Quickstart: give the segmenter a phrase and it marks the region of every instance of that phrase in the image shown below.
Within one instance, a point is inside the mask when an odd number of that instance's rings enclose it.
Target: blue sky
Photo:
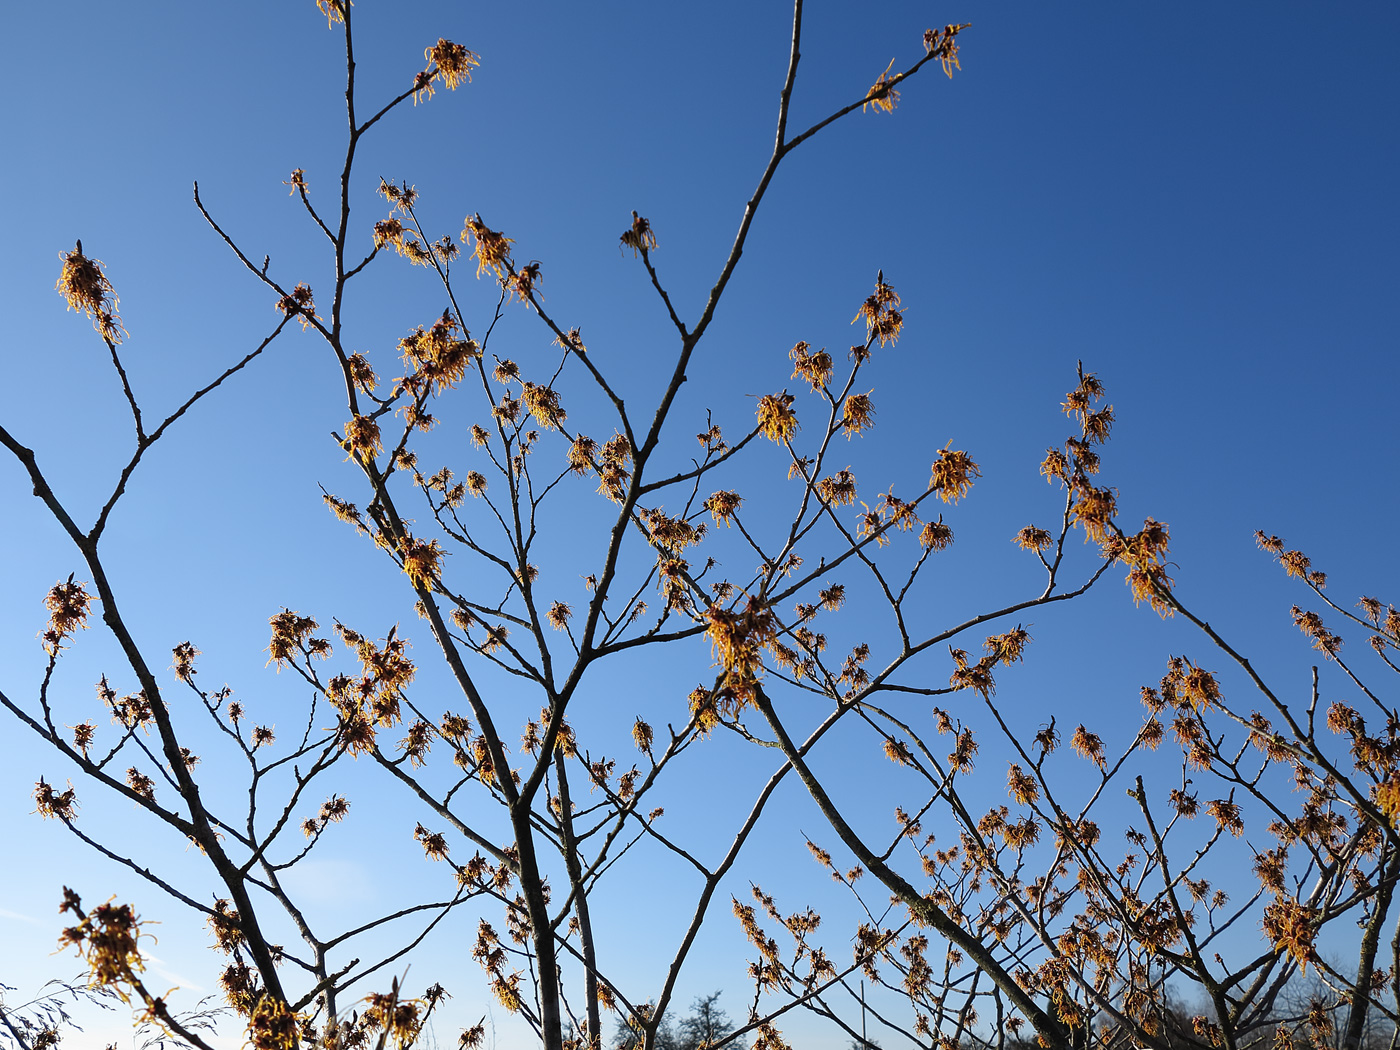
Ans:
[[[804,125],[861,94],[891,58],[911,62],[926,26],[965,21],[961,73],[950,81],[933,69],[907,85],[894,114],[857,114],[795,151],[778,176],[683,398],[678,434],[706,410],[739,428],[757,395],[789,384],[786,351],[799,338],[838,349],[878,267],[905,298],[907,331],[872,371],[879,426],[850,452],[868,491],[922,485],[931,455],[949,441],[972,452],[986,475],[952,520],[958,534],[926,613],[940,623],[1035,585],[1006,538],[1057,507],[1035,467],[1066,429],[1058,405],[1080,359],[1103,378],[1120,419],[1104,460],[1126,515],[1169,521],[1181,596],[1300,690],[1310,658],[1287,622],[1292,592],[1251,542],[1255,528],[1278,532],[1310,553],[1340,594],[1396,595],[1397,428],[1400,73],[1392,53],[1400,9],[1385,3],[1186,6],[1116,5],[993,5],[809,3],[793,121]],[[311,1],[217,6],[178,3],[10,5],[2,17],[9,55],[0,72],[7,233],[0,251],[4,425],[39,452],[61,495],[88,509],[124,457],[130,431],[92,331],[52,292],[60,252],[80,237],[121,292],[133,381],[154,409],[173,404],[272,329],[271,300],[206,228],[189,199],[193,180],[218,218],[285,281],[328,285],[321,247],[281,180],[304,167],[315,200],[330,199],[342,144],[340,50]],[[378,175],[416,184],[428,222],[454,234],[471,211],[516,239],[516,258],[542,260],[546,301],[619,376],[629,401],[653,395],[673,346],[643,273],[615,241],[634,208],[654,223],[657,265],[683,316],[698,313],[769,150],[791,14],[782,4],[357,4],[362,98],[388,97],[422,67],[422,47],[445,35],[482,54],[474,84],[401,111],[364,145],[354,203],[367,246]],[[330,365],[313,339],[292,334],[154,452],[105,542],[139,638],[157,654],[189,636],[205,651],[209,674],[270,705],[306,700],[263,665],[267,615],[284,605],[382,630],[413,618],[396,575],[323,512],[317,484],[354,497],[352,472],[327,434],[345,419]],[[73,968],[51,951],[58,886],[81,873],[93,900],[123,892],[166,920],[159,951],[184,987],[210,983],[200,932],[28,813],[32,781],[69,775],[0,722],[0,836],[26,864],[4,866],[0,983]],[[1029,723],[1052,703],[1137,725],[1136,690],[1195,639],[1132,604],[1116,581],[1076,609],[1039,617],[1029,664],[1006,674],[1000,698]],[[41,594],[77,563],[11,463],[0,463],[0,593],[0,689],[27,698],[40,672]],[[423,273],[384,259],[349,312],[353,344],[389,365],[393,341],[443,308]],[[365,873],[348,849],[323,876],[353,906],[423,872]],[[701,954],[683,996],[743,984],[727,929]],[[783,821],[814,821],[794,794],[753,861],[759,873],[791,854]],[[499,334],[512,357],[543,349],[538,323],[518,309]],[[85,696],[108,644],[91,631],[67,685]],[[639,660],[625,683],[640,705],[667,667]],[[132,815],[87,793],[93,820]],[[697,835],[721,834],[700,808],[688,817]],[[550,554],[563,570],[575,552],[567,535]],[[664,924],[666,889],[644,898]],[[813,879],[775,875],[799,895]]]

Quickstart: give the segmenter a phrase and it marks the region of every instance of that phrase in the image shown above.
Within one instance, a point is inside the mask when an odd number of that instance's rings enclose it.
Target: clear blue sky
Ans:
[[[965,3],[809,4],[793,121],[803,125],[861,94],[892,57],[907,65],[926,26],[965,21],[962,73],[950,82],[934,69],[907,85],[895,114],[859,114],[798,149],[779,174],[686,393],[683,429],[710,407],[738,428],[756,395],[788,384],[786,349],[799,339],[837,348],[880,266],[908,305],[906,334],[873,375],[879,426],[851,455],[871,494],[900,479],[912,491],[946,441],[971,451],[987,476],[951,519],[958,536],[928,613],[939,622],[1035,585],[1006,539],[1021,525],[1056,513],[1035,466],[1066,429],[1057,407],[1080,359],[1103,378],[1120,419],[1104,463],[1126,514],[1170,522],[1180,594],[1301,690],[1308,656],[1286,621],[1292,594],[1251,541],[1260,527],[1308,550],[1341,596],[1400,593],[1396,553],[1400,289],[1400,72],[1396,5],[1015,5]],[[5,8],[0,179],[9,208],[0,249],[0,419],[40,454],[60,493],[86,512],[126,454],[129,428],[93,332],[52,292],[60,252],[80,237],[121,293],[133,382],[157,411],[246,351],[275,321],[269,298],[202,223],[189,198],[197,178],[207,205],[283,280],[328,287],[322,248],[281,180],[301,166],[318,200],[330,199],[342,144],[340,49],[310,0],[118,5],[77,1]],[[784,4],[361,4],[356,5],[362,98],[389,97],[422,66],[422,48],[445,35],[482,54],[475,84],[398,113],[363,149],[355,217],[366,226],[383,211],[371,194],[378,175],[416,183],[429,221],[454,234],[471,211],[515,238],[517,258],[542,260],[546,301],[623,380],[629,400],[652,393],[673,345],[641,269],[615,246],[633,208],[652,219],[660,244],[655,260],[683,316],[698,313],[769,150],[791,14]],[[326,434],[345,418],[322,346],[297,334],[200,410],[144,467],[105,544],[139,638],[158,654],[188,637],[204,650],[208,678],[228,679],[251,702],[297,706],[307,698],[263,666],[267,616],[282,605],[383,630],[413,620],[397,578],[323,512],[317,484],[354,497],[352,472]],[[120,893],[167,920],[159,950],[185,987],[211,984],[202,935],[145,888],[105,868],[27,811],[33,780],[69,774],[0,722],[0,838],[11,852],[0,873],[0,983],[75,969],[51,951],[60,884],[81,881],[93,900]],[[1001,697],[1030,725],[1052,704],[1137,722],[1136,689],[1195,639],[1133,606],[1116,582],[1078,609],[1041,617],[1029,663],[1004,677]],[[1,462],[0,689],[27,699],[41,670],[42,593],[78,565],[11,462]],[[386,259],[350,311],[351,341],[390,372],[393,341],[443,308],[423,273]],[[348,848],[323,877],[355,908],[423,872],[365,873]],[[744,985],[727,928],[700,957],[682,995]],[[753,874],[798,844],[784,820],[817,826],[795,794],[754,860]],[[542,349],[538,323],[517,310],[499,336],[514,357]],[[81,696],[106,664],[94,630],[66,683]],[[471,1012],[476,973],[445,981]],[[91,819],[132,817],[88,792]],[[645,665],[625,687],[640,696],[657,669]],[[645,900],[664,926],[664,889]],[[720,833],[694,813],[697,836]]]

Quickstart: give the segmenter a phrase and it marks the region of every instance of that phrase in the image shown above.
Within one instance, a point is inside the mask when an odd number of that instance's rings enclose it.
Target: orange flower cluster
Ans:
[[[113,344],[119,344],[127,333],[117,313],[118,297],[100,262],[84,256],[80,240],[73,251],[61,254],[63,265],[55,287],[66,299],[69,309],[83,313],[93,322],[94,328],[104,339]]]
[[[372,231],[373,239],[377,249],[387,245],[392,246],[400,256],[407,259],[414,265],[426,265],[432,261],[432,253],[424,247],[414,232],[405,227],[398,218],[392,216],[374,224]],[[384,192],[388,184],[382,184],[380,192]]]
[[[657,246],[657,241],[649,221],[634,210],[632,214],[632,224],[620,237],[620,246],[632,248],[635,257],[639,252],[644,255],[649,251],[655,250]]]
[[[852,323],[863,318],[867,329],[867,346],[877,338],[882,347],[889,343],[896,342],[902,329],[903,315],[899,309],[901,297],[884,281],[883,270],[877,272],[877,283],[874,291],[862,304]]]
[[[622,502],[626,492],[627,481],[632,476],[627,467],[633,453],[630,444],[624,435],[616,433],[599,449],[596,469],[599,480],[598,491],[614,502]],[[583,454],[579,442],[592,440],[579,437],[570,449],[570,467],[579,473],[585,472],[576,466],[576,454]]]
[[[668,517],[660,507],[649,510],[639,510],[639,517],[647,531],[650,542],[660,550],[678,554],[688,546],[698,543],[705,535],[705,527],[703,523],[699,526],[694,526],[684,519]]]
[[[440,38],[436,44],[426,49],[424,54],[430,65],[437,67],[436,74],[449,90],[454,90],[463,82],[470,82],[472,78],[471,69],[480,65],[479,56],[462,45]]]
[[[344,23],[345,7],[353,5],[353,0],[316,0],[318,9],[328,18],[328,28],[333,28],[336,24]]]
[[[355,754],[371,751],[375,745],[376,729],[391,727],[399,721],[402,691],[414,678],[417,668],[406,656],[407,642],[397,636],[395,628],[380,646],[345,625],[337,623],[336,628],[345,644],[354,650],[361,665],[362,673],[354,678],[344,674],[335,675],[326,685],[325,694],[339,715],[340,747]]]
[[[921,531],[919,540],[922,547],[932,550],[942,550],[952,545],[954,538],[954,533],[950,526],[944,523],[941,514],[938,520],[926,523]]]
[[[959,49],[955,39],[962,30],[968,28],[970,24],[948,24],[941,30],[927,29],[924,34],[923,41],[927,53],[939,59],[946,75],[951,79],[953,68],[961,69],[957,56]]]
[[[856,500],[856,479],[849,467],[821,480],[817,487],[817,493],[825,501],[835,506],[849,505]]]
[[[392,206],[392,210],[410,216],[418,196],[416,188],[406,182],[399,184],[381,178],[377,191]]]
[[[71,574],[67,580],[52,587],[45,598],[44,603],[50,614],[49,622],[40,636],[45,650],[52,656],[56,656],[64,640],[80,629],[86,629],[91,604],[95,600],[81,583],[76,582]]]
[[[782,443],[788,441],[798,429],[799,425],[796,414],[791,407],[796,399],[785,391],[778,394],[764,395],[759,398],[756,414],[759,428],[764,435],[774,442]]]
[[[304,283],[298,283],[291,292],[284,295],[276,301],[275,308],[286,316],[298,318],[304,330],[321,317],[315,313],[314,295],[310,286]]]
[[[173,660],[172,667],[177,677],[183,681],[190,682],[197,671],[194,666],[194,658],[201,653],[192,643],[186,641],[174,647],[172,651]]]
[[[810,343],[798,342],[792,349],[789,356],[795,364],[792,378],[805,380],[814,392],[821,389],[830,379],[833,372],[833,361],[831,355],[824,349],[810,354]]]
[[[440,570],[440,562],[444,552],[436,539],[424,541],[409,535],[400,544],[403,569],[415,588],[431,590]]]
[[[950,446],[938,451],[939,458],[932,465],[930,487],[938,492],[944,503],[955,503],[965,496],[981,473],[979,467],[964,450],[953,450]]]
[[[450,90],[455,90],[462,82],[471,82],[471,69],[480,65],[479,56],[462,45],[440,38],[436,44],[425,49],[424,56],[428,63],[427,67],[414,76],[414,103],[431,99],[435,92],[434,84],[440,80]]]
[[[481,348],[468,332],[463,331],[449,311],[445,312],[428,330],[420,325],[409,335],[399,340],[398,347],[409,374],[398,381],[403,388],[417,394],[430,387],[434,393],[439,393],[453,386],[463,378],[470,363],[481,356]]]
[[[558,392],[549,386],[537,385],[527,381],[523,385],[521,400],[527,412],[546,430],[558,430],[567,417],[567,413],[561,405]]]
[[[1171,616],[1175,610],[1169,598],[1173,581],[1164,571],[1170,538],[1167,526],[1148,517],[1139,532],[1133,535],[1115,533],[1107,537],[1102,545],[1105,555],[1129,566],[1127,581],[1135,603],[1145,600],[1163,617]]]
[[[724,673],[713,699],[723,713],[732,716],[752,701],[753,690],[764,670],[762,650],[776,639],[777,623],[771,609],[758,597],[750,597],[743,608],[731,610],[712,603],[705,611],[706,629],[715,656]]]
[[[1306,972],[1308,964],[1318,959],[1314,944],[1319,916],[1317,910],[1295,901],[1277,899],[1265,909],[1263,920],[1264,933],[1276,947],[1285,952],[1298,962],[1302,971]]]
[[[73,913],[79,921],[76,925],[64,929],[59,939],[59,949],[74,947],[87,963],[92,985],[112,991],[124,1002],[129,1001],[130,994],[140,985],[138,975],[145,968],[138,942],[141,936],[141,921],[130,905],[118,905],[108,902],[98,906],[89,913],[83,911],[79,895],[65,887],[61,913]]]
[[[477,261],[477,278],[486,270],[491,270],[499,277],[505,277],[510,258],[510,246],[514,241],[486,226],[478,213],[466,218],[461,238],[464,244],[470,241],[476,243],[473,253]]]
[[[899,92],[892,86],[903,79],[902,75],[889,76],[895,60],[891,59],[888,67],[868,90],[865,103],[862,107],[863,111],[872,106],[879,112],[892,113],[899,101]]]
[[[848,439],[872,428],[875,412],[869,392],[862,394],[852,394],[847,397],[843,406],[843,414],[840,425],[844,430]]]
[[[717,491],[707,498],[703,505],[711,514],[716,524],[724,524],[727,528],[744,500],[737,492],[730,491]]]
[[[33,795],[37,811],[41,817],[48,819],[55,818],[66,821],[73,819],[76,815],[77,803],[75,791],[70,783],[66,791],[58,792],[41,777],[37,783]]]
[[[274,663],[280,668],[289,663],[299,652],[324,656],[329,654],[329,643],[323,640],[310,637],[318,625],[315,620],[288,609],[284,609],[269,620],[272,631],[271,639],[265,651],[269,652],[269,663]]]

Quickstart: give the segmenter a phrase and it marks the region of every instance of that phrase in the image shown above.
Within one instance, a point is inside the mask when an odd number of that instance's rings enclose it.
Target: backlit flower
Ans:
[[[483,223],[479,213],[466,219],[461,238],[464,243],[470,241],[475,243],[474,254],[478,262],[477,274],[478,278],[484,270],[492,270],[499,276],[504,276],[505,266],[510,256],[510,245],[515,242],[499,232],[490,229]]]
[[[1048,548],[1053,542],[1051,535],[1047,530],[1029,525],[1022,528],[1012,540],[1022,549],[1040,552]]]
[[[357,415],[345,424],[345,441],[344,446],[352,455],[357,454],[366,458],[373,458],[382,451],[381,434],[378,422],[369,416]]]
[[[333,28],[336,24],[344,22],[344,5],[353,5],[353,0],[316,0],[317,6],[328,19],[328,28]]]
[[[63,265],[55,288],[65,297],[69,309],[83,313],[93,321],[94,328],[105,340],[119,344],[127,333],[117,313],[118,298],[99,261],[87,258],[82,251],[80,240],[73,251],[61,254]]]
[[[946,447],[939,452],[939,459],[932,464],[930,487],[938,491],[940,498],[946,503],[950,502],[955,503],[969,491],[973,484],[973,479],[981,476],[980,468],[965,451]]]
[[[634,210],[632,214],[632,226],[621,235],[620,242],[622,246],[631,247],[634,252],[634,256],[639,252],[645,253],[657,248],[657,240],[649,222],[646,218],[642,217]]]
[[[900,93],[892,86],[902,78],[898,75],[890,78],[890,72],[895,62],[892,58],[889,65],[867,92],[866,101],[862,107],[863,111],[873,105],[876,110],[889,113],[896,108]]]
[[[833,369],[833,362],[830,354],[825,349],[809,354],[810,346],[807,342],[798,342],[789,353],[794,363],[793,379],[803,378],[814,391],[819,389],[830,379]]]
[[[784,391],[780,394],[765,395],[759,398],[757,410],[757,420],[760,429],[769,439],[778,442],[784,442],[794,434],[799,425],[796,415],[791,406],[795,399]]]
[[[951,80],[953,68],[961,69],[957,56],[958,46],[954,39],[963,29],[968,28],[970,24],[948,24],[941,30],[927,29],[924,34],[923,41],[927,52],[940,60],[944,72]]]
[[[449,90],[455,90],[463,81],[470,82],[472,78],[472,68],[479,66],[479,56],[462,45],[440,38],[436,44],[425,50],[424,55],[429,63],[429,68],[436,64],[438,75]]]
[[[868,393],[850,395],[845,402],[841,426],[845,429],[847,438],[864,432],[873,426],[873,417],[875,413],[871,399]]]

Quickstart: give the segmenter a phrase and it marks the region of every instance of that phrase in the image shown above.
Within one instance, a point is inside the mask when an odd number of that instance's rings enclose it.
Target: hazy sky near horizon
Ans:
[[[1252,545],[1255,528],[1282,534],[1330,574],[1338,595],[1400,596],[1394,524],[1400,511],[1400,253],[1399,7],[1391,3],[1235,5],[1151,5],[845,4],[809,1],[792,122],[803,127],[862,94],[889,61],[912,63],[925,27],[963,21],[962,70],[949,81],[933,66],[904,86],[894,114],[852,114],[785,160],[685,391],[680,436],[711,407],[738,434],[756,395],[791,385],[787,349],[800,339],[839,350],[856,338],[848,323],[881,267],[908,307],[905,334],[872,371],[878,427],[851,450],[870,499],[889,484],[922,485],[933,454],[948,442],[972,452],[986,476],[949,519],[959,536],[927,613],[939,620],[1033,588],[1037,578],[1006,540],[1019,526],[1057,511],[1035,467],[1067,430],[1059,406],[1079,360],[1103,378],[1119,419],[1103,470],[1128,517],[1170,522],[1179,593],[1300,690],[1311,658],[1286,617],[1296,592]],[[279,281],[329,287],[323,244],[282,181],[303,167],[316,202],[331,200],[343,150],[342,51],[312,1],[113,4],[11,4],[0,18],[9,47],[0,71],[0,184],[11,207],[0,252],[0,422],[39,454],[60,495],[89,517],[129,451],[130,427],[101,344],[53,291],[60,253],[80,237],[120,292],[132,381],[153,414],[167,410],[272,330],[272,300],[197,215],[190,185],[255,258],[268,253]],[[470,212],[516,239],[516,259],[542,261],[546,302],[618,376],[630,403],[654,396],[674,346],[643,270],[616,242],[636,208],[658,232],[657,266],[685,320],[698,314],[768,155],[788,44],[790,9],[780,3],[395,4],[363,0],[355,6],[362,114],[406,85],[439,35],[483,56],[473,84],[394,113],[363,145],[352,213],[368,248],[379,176],[416,184],[428,222],[455,235]],[[267,617],[283,605],[378,632],[419,629],[397,575],[323,511],[318,484],[366,503],[329,432],[345,420],[333,373],[318,341],[290,331],[263,360],[201,406],[143,466],[104,543],[138,637],[156,655],[189,637],[203,650],[207,673],[272,706],[305,704],[293,683],[264,667]],[[30,811],[34,779],[70,777],[6,715],[0,736],[0,983],[22,987],[77,966],[53,956],[60,886],[71,883],[93,901],[119,893],[165,923],[158,952],[170,983],[208,994],[215,974],[200,929]],[[1136,690],[1194,638],[1133,604],[1115,577],[1075,609],[1038,616],[1028,665],[1007,672],[999,698],[1029,726],[1051,708],[1137,725]],[[0,690],[29,702],[42,669],[42,594],[79,565],[11,458],[0,473]],[[394,375],[393,343],[444,305],[422,271],[383,257],[348,312],[352,344]],[[359,847],[328,852],[306,879],[327,909],[377,907],[401,880],[424,880],[420,857],[375,871]],[[725,987],[731,1014],[742,1012],[744,979],[723,908],[681,998]],[[752,858],[779,871],[815,820],[794,792]],[[497,352],[526,361],[546,347],[538,322],[519,307],[502,322]],[[98,629],[81,639],[63,687],[86,701],[104,655]],[[639,926],[668,929],[665,884],[638,892]],[[639,662],[614,689],[641,703],[665,665]],[[93,821],[129,821],[133,814],[77,784]],[[481,1000],[473,966],[451,986],[463,1017]],[[700,838],[724,836],[725,820],[681,809]],[[767,888],[807,892],[808,876],[776,874]],[[470,289],[478,314],[492,297],[486,280]],[[425,967],[452,954],[450,942],[430,947]]]

